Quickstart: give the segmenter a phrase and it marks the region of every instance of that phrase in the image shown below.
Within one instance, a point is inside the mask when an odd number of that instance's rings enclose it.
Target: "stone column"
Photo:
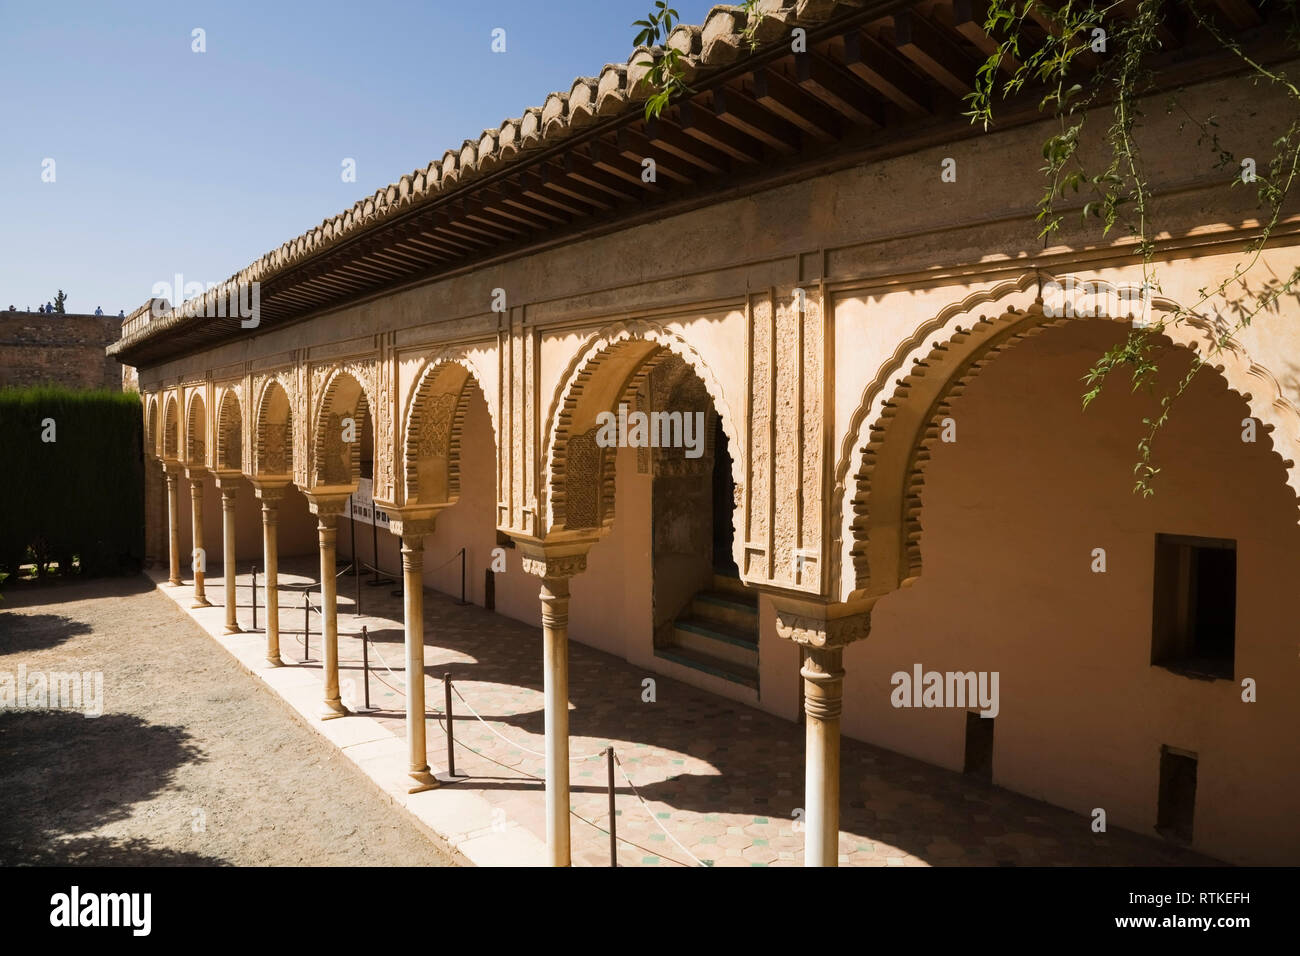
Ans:
[[[776,629],[779,636],[794,641],[800,648],[806,731],[804,816],[805,840],[805,867],[831,867],[839,865],[840,747],[843,689],[843,648],[850,643],[868,636],[870,628],[870,609],[875,599],[847,604],[826,604],[782,596],[773,598],[776,609]]]
[[[431,773],[427,753],[426,726],[423,574],[424,538],[434,531],[437,510],[426,507],[400,507],[392,505],[380,505],[390,519],[389,531],[400,537],[402,558],[406,667],[406,720],[410,783],[407,792],[413,793],[436,788],[440,781]]]
[[[189,474],[192,502],[192,564],[194,576],[194,608],[207,607],[212,606],[205,596],[205,577],[204,566],[206,562],[206,552],[204,552],[204,562],[200,563],[195,552],[203,550],[203,488],[201,472],[193,471]]]
[[[266,617],[267,661],[273,667],[284,666],[280,655],[279,636],[278,575],[278,505],[284,493],[284,488],[257,484],[255,489],[262,504],[262,515],[264,558],[264,588]]]
[[[546,810],[546,829],[549,866],[570,866],[570,850],[569,808],[570,804],[568,694],[568,653],[567,634],[569,599],[569,579],[565,577],[546,577],[540,591],[542,611],[544,667]]]
[[[318,517],[318,533],[320,560],[321,613],[323,621],[322,660],[323,688],[323,702],[320,714],[321,719],[331,719],[351,714],[341,701],[338,668],[336,553],[337,520],[346,505],[347,494],[323,496],[309,496],[310,508]]]
[[[423,575],[424,534],[432,530],[432,522],[428,522],[427,531],[415,530],[423,526],[408,520],[398,525],[401,532],[405,620],[407,732],[410,774],[414,781],[407,791],[412,793],[434,788],[438,783],[431,773],[427,757],[426,728]]]
[[[241,631],[237,618],[237,581],[235,526],[236,513],[235,513],[237,486],[233,478],[217,478],[217,485],[222,495],[223,541],[222,555],[224,582],[224,597],[226,613],[225,626],[225,633],[237,633]]]
[[[803,663],[800,672],[804,682],[804,707],[806,718],[805,817],[805,866],[838,866],[840,787],[840,731],[843,689],[842,647],[806,647],[802,648]]]
[[[164,465],[167,488],[169,551],[169,585],[180,586],[179,525],[178,469],[172,465]]]
[[[567,633],[571,578],[585,569],[587,553],[595,540],[595,535],[583,538],[574,537],[554,544],[532,537],[515,537],[520,552],[523,571],[543,578],[539,594],[543,630],[545,762],[547,857],[550,866],[569,866],[571,862],[570,841],[570,784],[568,702],[568,644]]]

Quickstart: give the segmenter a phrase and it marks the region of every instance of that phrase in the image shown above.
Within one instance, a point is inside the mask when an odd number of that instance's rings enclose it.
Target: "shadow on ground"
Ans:
[[[10,577],[4,583],[3,602],[0,606],[0,619],[5,618],[4,610],[40,605],[44,606],[79,601],[98,596],[107,591],[117,596],[139,594],[155,590],[153,583],[143,573],[99,578],[74,576],[67,578],[55,576],[44,580],[34,579],[21,580]]]
[[[0,655],[37,651],[55,647],[76,636],[90,633],[90,629],[85,623],[57,614],[28,614],[0,613]]]
[[[0,865],[56,865],[79,864],[116,865],[216,865],[222,860],[161,847],[141,838],[116,839],[84,834],[130,816],[132,806],[172,787],[177,769],[205,758],[182,728],[148,723],[132,715],[108,714],[94,719],[62,711],[0,712],[0,764],[6,768],[5,786],[0,791]]]

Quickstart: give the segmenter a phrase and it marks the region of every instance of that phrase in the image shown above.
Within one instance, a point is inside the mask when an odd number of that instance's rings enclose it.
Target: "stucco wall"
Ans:
[[[1080,412],[1081,375],[1125,330],[1106,322],[1082,322],[1045,333],[1007,352],[987,368],[956,402],[957,442],[939,446],[927,471],[923,518],[925,571],[914,585],[879,601],[870,638],[846,651],[845,733],[955,770],[963,768],[964,710],[892,708],[890,675],[919,663],[928,671],[1000,671],[1001,710],[995,722],[994,782],[1085,814],[1104,807],[1111,825],[1151,834],[1155,825],[1160,747],[1167,745],[1199,754],[1194,846],[1223,860],[1292,863],[1300,856],[1300,822],[1294,815],[1295,770],[1300,766],[1300,676],[1296,672],[1292,586],[1300,567],[1296,504],[1266,437],[1251,445],[1240,440],[1247,407],[1210,369],[1201,372],[1156,444],[1157,492],[1145,499],[1130,492],[1141,420],[1156,404],[1117,378],[1086,413]],[[1206,682],[1150,665],[1154,539],[1161,532],[1238,540],[1237,679]],[[1170,349],[1164,385],[1186,367],[1186,353]],[[1259,702],[1241,702],[1242,677],[1259,681]],[[1091,572],[1093,548],[1106,549],[1107,573]]]

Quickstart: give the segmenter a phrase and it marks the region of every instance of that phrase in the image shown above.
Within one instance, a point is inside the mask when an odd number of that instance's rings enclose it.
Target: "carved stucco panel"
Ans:
[[[394,398],[392,385],[393,371],[393,361],[389,355],[381,355],[374,365],[374,380],[372,412],[375,446],[375,472],[378,496],[386,500],[397,501],[397,490],[395,486],[395,447]]]
[[[593,427],[587,431],[570,438],[566,454],[565,495],[565,517],[564,526],[566,530],[589,529],[599,527],[602,517],[600,513],[601,488],[604,469],[604,450],[597,444],[596,437],[597,428]]]
[[[302,488],[307,488],[310,484],[308,474],[314,442],[310,425],[309,402],[314,393],[310,391],[308,371],[306,365],[300,363],[294,368],[295,387],[289,394],[291,406],[294,410],[294,421],[296,425],[293,436],[293,473],[295,483]]]
[[[795,583],[803,589],[820,592],[824,576],[824,538],[826,531],[823,525],[823,476],[826,466],[824,444],[824,389],[826,380],[823,313],[820,295],[817,290],[807,290],[803,320],[803,385],[802,434],[800,438],[801,485],[802,503],[801,552],[806,558],[801,564],[797,563]]]
[[[750,446],[748,450],[750,498],[744,560],[741,564],[742,573],[750,580],[764,580],[767,576],[766,557],[769,544],[770,491],[773,479],[771,438],[770,431],[773,412],[771,397],[773,324],[771,301],[765,296],[751,300],[751,395]]]

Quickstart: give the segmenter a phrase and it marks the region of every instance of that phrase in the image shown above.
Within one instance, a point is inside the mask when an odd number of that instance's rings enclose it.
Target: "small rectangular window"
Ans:
[[[1234,675],[1236,598],[1236,542],[1232,540],[1156,534],[1153,610],[1152,664],[1197,677],[1231,679]]]
[[[1157,820],[1157,831],[1167,838],[1188,844],[1192,843],[1198,760],[1196,755],[1165,746],[1161,751]]]
[[[968,711],[966,715],[966,728],[964,773],[988,782],[992,781],[994,726],[995,718],[982,717],[978,712]]]

